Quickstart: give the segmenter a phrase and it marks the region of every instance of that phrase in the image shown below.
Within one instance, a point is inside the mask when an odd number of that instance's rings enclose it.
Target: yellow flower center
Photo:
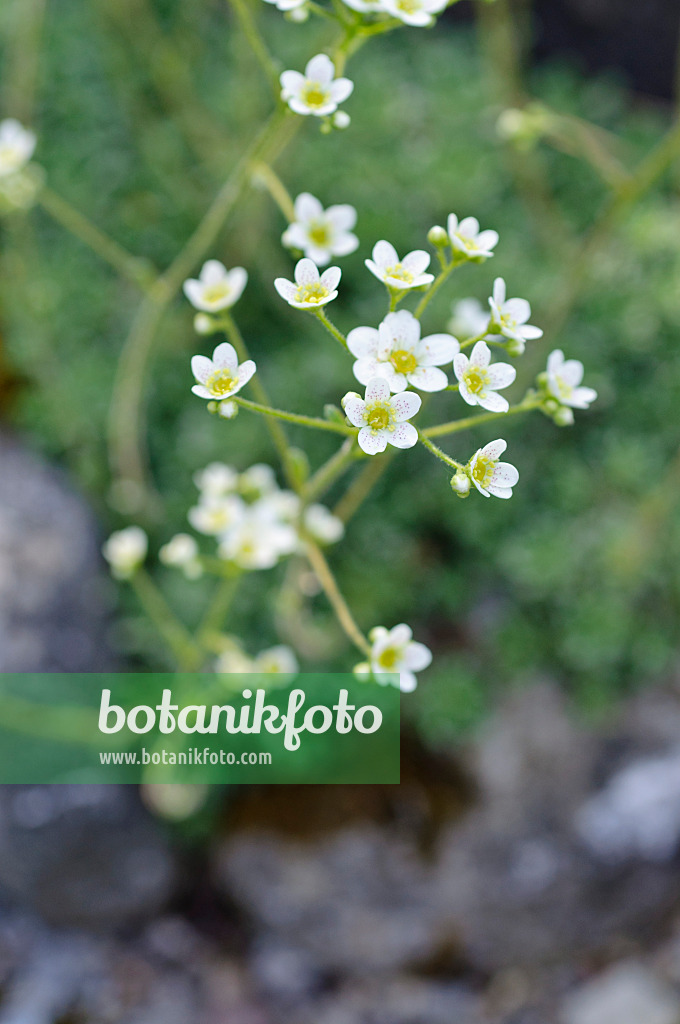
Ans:
[[[488,374],[482,369],[475,367],[471,367],[464,373],[463,378],[466,385],[469,391],[475,394],[481,393],[484,389],[488,381]]]
[[[211,303],[217,302],[228,297],[230,290],[228,282],[226,281],[220,281],[206,287],[203,294],[204,301]]]
[[[330,93],[328,89],[325,89],[319,82],[308,82],[304,87],[302,93],[302,100],[308,106],[314,108],[319,108],[328,102]]]
[[[384,403],[376,403],[367,407],[365,417],[365,424],[375,431],[387,429],[394,429],[392,422],[394,414],[391,406]]]
[[[385,272],[386,276],[411,284],[414,279],[414,275],[406,269],[405,269],[401,263],[396,264],[386,268]]]
[[[328,289],[319,281],[308,284],[300,285],[297,289],[295,297],[295,301],[319,304],[328,297],[330,293]]]
[[[377,660],[380,667],[388,671],[394,669],[399,659],[399,652],[394,648],[389,647],[382,651]]]
[[[308,233],[309,239],[316,245],[322,247],[327,246],[330,240],[330,233],[328,225],[323,222],[315,222],[310,227]]]
[[[501,315],[500,319],[502,325],[507,327],[513,329],[517,327],[517,320],[506,313]]]
[[[233,375],[231,370],[224,368],[215,371],[210,375],[205,384],[208,390],[216,397],[223,397],[232,392],[238,383],[238,377]]]
[[[417,361],[413,353],[407,350],[397,350],[392,353],[390,357],[390,361],[397,372],[403,374],[408,374],[413,372],[417,367]]]
[[[493,477],[496,461],[488,456],[480,455],[477,459],[472,470],[473,479],[481,486],[486,488],[491,481]]]

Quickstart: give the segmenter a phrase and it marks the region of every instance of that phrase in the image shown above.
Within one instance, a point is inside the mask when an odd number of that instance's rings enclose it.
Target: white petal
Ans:
[[[193,279],[189,279],[184,282],[183,289],[187,298],[195,308],[202,309],[203,301],[203,293],[204,289],[203,285],[199,280]]]
[[[449,334],[435,334],[422,339],[417,350],[418,361],[421,366],[440,366],[452,361],[454,356],[459,352],[460,346],[458,340]]]
[[[247,271],[241,267],[234,267],[228,274],[229,283],[231,290],[231,294],[229,298],[230,305],[233,305],[240,297],[247,284],[248,278]]]
[[[500,462],[495,466],[492,481],[493,485],[505,488],[512,488],[518,483],[519,477],[519,473],[514,465],[504,462]]]
[[[345,101],[351,94],[354,88],[354,84],[350,79],[344,78],[338,78],[331,84],[331,97],[334,103],[339,104]]]
[[[294,274],[296,283],[299,285],[313,284],[319,280],[319,271],[313,261],[307,258],[303,258],[296,265]]]
[[[385,379],[381,377],[376,377],[367,383],[365,398],[366,402],[379,402],[386,401],[390,394],[390,389]]]
[[[490,251],[498,244],[499,236],[495,230],[487,229],[479,234],[477,238],[477,245],[480,250]]]
[[[589,387],[577,387],[571,395],[569,403],[572,407],[577,408],[586,409],[593,402],[597,399],[597,391]]]
[[[505,303],[506,291],[506,287],[504,279],[499,277],[495,279],[493,289],[492,297],[495,304],[500,307]]]
[[[427,646],[419,642],[414,641],[409,644],[405,652],[404,662],[407,668],[414,672],[422,671],[430,665],[432,661],[432,653]]]
[[[309,80],[325,85],[330,84],[335,76],[335,67],[330,57],[325,54],[319,54],[310,59],[305,68],[305,77]]]
[[[238,365],[238,358],[234,348],[229,342],[223,342],[214,349],[212,360],[216,369],[224,369],[235,370]]]
[[[488,374],[490,385],[494,390],[502,389],[512,384],[516,378],[516,369],[512,365],[504,363],[497,363],[491,365],[488,369]]]
[[[304,224],[308,224],[319,219],[323,216],[323,207],[320,201],[311,194],[307,192],[303,192],[296,198],[294,206],[296,220]]]
[[[502,439],[497,439],[491,442],[490,442],[481,449],[482,454],[494,460],[500,458],[507,448],[507,442]]]
[[[382,240],[375,244],[372,254],[373,260],[381,272],[388,266],[393,266],[399,262],[399,257],[394,247],[388,241]]]
[[[559,375],[565,383],[572,387],[578,387],[582,381],[584,373],[584,366],[579,360],[568,360],[564,363]]]
[[[395,396],[391,400],[391,405],[396,414],[396,422],[400,423],[410,419],[420,410],[422,403],[420,396],[413,392],[407,391]]]
[[[358,327],[350,331],[347,336],[347,340],[349,351],[355,356],[360,359],[375,355],[377,353],[379,341],[379,333],[375,328],[367,327]]]
[[[284,97],[287,98],[298,95],[305,84],[305,77],[300,72],[293,70],[288,70],[281,73],[280,80]]]
[[[396,312],[388,313],[379,328],[381,339],[389,344],[389,349],[404,349],[412,352],[418,344],[420,337],[420,324],[416,317],[408,310],[401,310]]]
[[[326,211],[326,217],[336,231],[341,232],[350,232],[355,227],[357,220],[357,212],[355,208],[348,204],[337,204],[329,207]]]
[[[202,382],[206,381],[213,371],[213,362],[208,358],[201,355],[194,355],[191,360],[191,370],[196,380]]]
[[[419,390],[431,393],[444,390],[448,385],[448,379],[446,373],[437,367],[433,366],[421,366],[408,375],[408,382]]]
[[[463,219],[460,223],[458,231],[459,234],[465,237],[474,238],[479,234],[479,221],[474,217],[470,216]]]
[[[417,687],[417,678],[414,673],[408,670],[401,670],[399,676],[400,691],[406,693],[413,692]]]
[[[277,278],[274,282],[274,286],[281,297],[290,303],[294,299],[297,290],[295,285],[287,279],[281,278]]]
[[[472,350],[470,361],[471,365],[481,368],[485,368],[488,367],[491,359],[491,353],[487,344],[482,339],[475,344]]]
[[[454,355],[453,362],[454,373],[459,381],[462,381],[469,367],[469,359],[465,353],[460,352]]]
[[[214,396],[207,388],[200,384],[195,384],[197,385],[192,386],[192,392],[198,396],[205,399],[210,400],[214,399]]]
[[[335,237],[332,242],[332,254],[335,256],[345,256],[350,254],[355,251],[359,246],[359,240],[356,235],[350,232],[344,232]]]
[[[507,315],[519,325],[527,324],[531,314],[531,307],[527,300],[520,298],[513,298],[504,303],[503,313]]]
[[[488,411],[502,413],[507,412],[509,408],[509,404],[506,398],[500,395],[495,391],[485,391],[477,395],[477,401],[480,407]]]
[[[321,283],[330,291],[334,291],[337,287],[341,278],[341,272],[340,268],[334,266],[327,269],[324,272],[321,276]]]
[[[402,449],[410,448],[416,445],[418,440],[418,433],[415,427],[411,423],[405,422],[401,422],[393,431],[386,434],[387,439],[392,446]]]
[[[363,427],[365,423],[365,402],[359,398],[350,398],[343,401],[343,408],[346,416],[354,427]]]
[[[458,230],[458,219],[456,215],[452,213],[448,216],[447,223],[447,231],[450,236],[452,236],[456,234]]]
[[[510,499],[513,493],[511,488],[498,486],[492,483],[490,484],[488,489],[490,494],[498,498],[505,499]]]
[[[243,387],[252,377],[256,371],[256,363],[252,360],[247,360],[239,366],[238,373],[239,387]]]
[[[519,327],[519,332],[524,339],[529,340],[537,340],[543,336],[543,330],[532,325],[526,324]]]
[[[427,269],[430,263],[431,258],[429,253],[423,250],[414,250],[406,255],[402,261],[403,267],[415,276],[422,275]]]
[[[383,433],[374,433],[369,427],[365,427],[359,431],[358,440],[359,445],[366,454],[372,455],[380,453],[384,451],[387,444],[386,435]]]
[[[392,628],[387,635],[387,642],[385,646],[400,647],[404,647],[412,641],[413,634],[411,629],[406,623],[400,623]]]

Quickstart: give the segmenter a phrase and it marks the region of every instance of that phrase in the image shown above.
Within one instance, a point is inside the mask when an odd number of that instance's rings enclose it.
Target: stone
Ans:
[[[560,1019],[561,1024],[677,1024],[680,1020],[680,999],[675,991],[656,976],[644,965],[635,961],[627,961],[613,966],[602,974],[591,980],[569,995],[561,1008]]]

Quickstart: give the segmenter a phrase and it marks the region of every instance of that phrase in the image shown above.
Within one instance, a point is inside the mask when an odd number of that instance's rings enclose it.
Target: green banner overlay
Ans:
[[[0,674],[0,784],[228,783],[395,784],[400,780],[399,699],[398,678],[386,675],[363,683],[350,674],[299,674],[293,678],[253,673],[239,674]]]

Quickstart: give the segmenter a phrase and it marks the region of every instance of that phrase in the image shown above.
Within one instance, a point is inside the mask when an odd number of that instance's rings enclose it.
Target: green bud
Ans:
[[[289,461],[291,470],[296,484],[301,488],[306,482],[310,473],[310,466],[308,458],[304,451],[292,446],[289,450]]]
[[[436,224],[428,232],[427,238],[431,245],[439,248],[443,248],[449,244],[449,237],[445,228]]]
[[[326,420],[340,424],[345,424],[345,416],[341,409],[332,404],[325,404],[323,411],[323,415]]]
[[[453,491],[461,498],[465,498],[469,496],[471,486],[471,482],[468,473],[464,470],[458,470],[456,474],[451,478],[450,485]]]

